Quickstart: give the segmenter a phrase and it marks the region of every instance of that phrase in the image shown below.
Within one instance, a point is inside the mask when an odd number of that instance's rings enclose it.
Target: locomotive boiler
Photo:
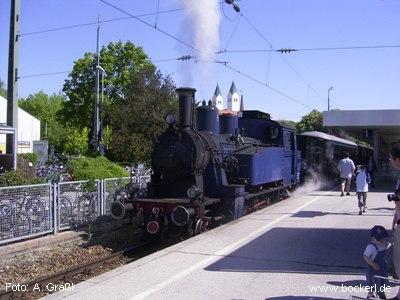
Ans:
[[[179,121],[172,115],[167,116],[168,129],[155,141],[151,164],[152,170],[151,182],[147,186],[146,197],[136,197],[131,193],[123,199],[112,203],[111,213],[114,218],[119,219],[129,216],[150,235],[161,235],[166,232],[175,231],[197,234],[222,220],[238,218],[259,206],[285,196],[285,191],[298,183],[300,174],[300,153],[297,149],[295,130],[288,125],[271,120],[270,115],[259,111],[243,111],[238,115],[230,114],[220,115],[216,107],[205,101],[195,108],[195,88],[180,88],[176,90],[179,100]]]

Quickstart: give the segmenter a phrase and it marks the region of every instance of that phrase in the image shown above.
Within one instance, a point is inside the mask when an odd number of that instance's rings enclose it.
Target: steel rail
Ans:
[[[127,254],[144,246],[149,245],[149,242],[143,242],[130,247],[129,247],[105,257],[100,258],[96,260],[88,262],[62,270],[54,274],[47,275],[20,283],[21,287],[23,285],[28,287],[27,293],[32,292],[32,287],[37,286],[41,287],[39,290],[45,292],[42,287],[49,283],[55,283],[59,281],[88,271],[107,263],[111,263],[120,259]],[[26,293],[25,292],[8,290],[2,289],[4,290],[0,290],[0,299],[7,299],[14,294]],[[131,261],[137,260],[133,258],[129,260]]]

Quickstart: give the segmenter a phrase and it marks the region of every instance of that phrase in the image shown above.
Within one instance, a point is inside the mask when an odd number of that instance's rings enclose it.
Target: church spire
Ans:
[[[215,91],[213,95],[212,100],[213,106],[217,107],[218,110],[223,110],[224,108],[223,98],[218,84],[217,85]]]
[[[214,93],[214,97],[217,97],[218,95],[222,95],[218,84],[217,85]]]
[[[234,82],[233,80],[229,91],[231,94],[232,94],[236,92],[237,94],[237,90]]]

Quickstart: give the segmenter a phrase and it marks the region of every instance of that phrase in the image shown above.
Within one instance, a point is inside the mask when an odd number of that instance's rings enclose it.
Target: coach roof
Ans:
[[[357,147],[359,146],[354,142],[341,138],[331,135],[321,132],[315,131],[311,131],[309,132],[305,132],[300,135],[305,136],[307,136],[322,139],[335,142],[335,143],[344,145],[348,146]]]

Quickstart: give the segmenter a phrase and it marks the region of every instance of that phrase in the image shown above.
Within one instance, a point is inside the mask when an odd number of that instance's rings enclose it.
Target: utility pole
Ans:
[[[100,85],[100,68],[99,70],[100,64],[99,44],[100,32],[100,20],[98,17],[97,22],[97,34],[96,53],[96,57],[97,61],[96,66],[95,92],[95,98],[93,116],[93,133],[92,142],[93,150],[97,152],[99,149],[99,131],[100,127],[99,116],[99,105],[100,91],[99,93]]]
[[[18,59],[19,37],[20,2],[20,0],[11,0],[10,26],[9,45],[8,72],[7,97],[7,125],[16,129],[16,132],[14,137],[10,134],[7,135],[6,140],[6,153],[16,155],[16,144],[13,139],[18,139],[17,129],[18,131],[18,107],[17,103],[18,99]],[[15,162],[14,165],[15,168]]]
[[[332,86],[328,89],[328,111],[330,111],[330,91],[334,90]]]

